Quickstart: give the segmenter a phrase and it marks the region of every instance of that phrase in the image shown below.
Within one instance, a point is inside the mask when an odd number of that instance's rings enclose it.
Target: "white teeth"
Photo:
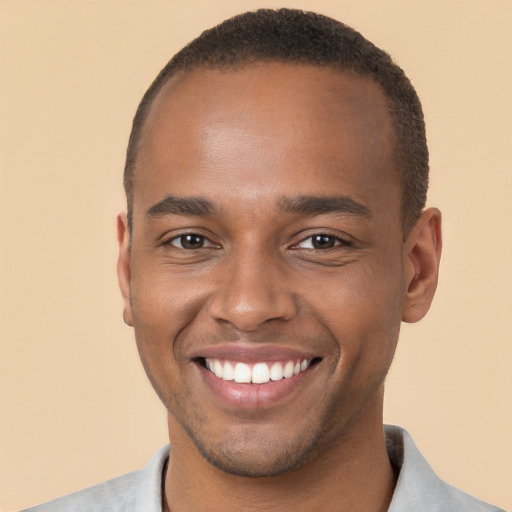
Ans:
[[[271,364],[264,362],[254,364],[252,368],[247,364],[239,362],[234,365],[227,361],[223,361],[216,359],[205,359],[206,367],[217,377],[227,381],[234,381],[238,383],[247,383],[262,384],[271,381],[278,381],[284,378],[290,378],[307,369],[312,361],[307,359],[287,361],[286,363],[276,362]]]
[[[223,374],[223,379],[229,381],[234,380],[234,375],[235,375],[233,366],[228,362],[227,361],[224,365]]]
[[[285,378],[289,378],[293,376],[294,365],[293,361],[288,361],[285,366],[283,370],[283,375]]]
[[[253,367],[252,372],[252,383],[264,383],[269,382],[270,378],[270,371],[268,365],[265,363],[258,363]]]
[[[278,362],[273,364],[270,370],[270,378],[272,381],[276,381],[280,380],[284,377],[283,373],[283,369],[282,364]]]
[[[213,371],[216,376],[220,378],[224,377],[223,376],[223,367],[219,360],[215,360],[214,363],[214,367]]]
[[[238,383],[251,383],[251,368],[247,365],[243,363],[237,363],[234,370],[234,381]]]

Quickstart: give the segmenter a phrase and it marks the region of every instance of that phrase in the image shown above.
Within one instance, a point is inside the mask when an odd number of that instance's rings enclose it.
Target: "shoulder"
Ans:
[[[434,472],[417,448],[408,432],[399,427],[386,425],[385,430],[388,453],[390,459],[398,474],[397,483],[390,507],[388,512],[404,512],[412,510],[421,510],[425,512],[439,512],[443,511],[458,512],[504,512],[503,510],[484,502],[465,493],[441,480]]]
[[[169,446],[162,448],[155,454],[144,468],[82,490],[43,504],[27,509],[23,512],[125,512],[161,512],[161,497],[162,475],[164,467],[168,458]]]

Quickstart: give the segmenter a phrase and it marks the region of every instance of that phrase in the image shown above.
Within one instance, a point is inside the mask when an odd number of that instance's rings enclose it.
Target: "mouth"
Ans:
[[[277,382],[285,379],[289,379],[304,372],[313,365],[319,362],[321,358],[303,358],[269,362],[263,361],[251,363],[213,358],[198,358],[198,363],[216,377],[225,381],[232,381],[239,384],[265,384],[271,382]]]
[[[299,389],[312,389],[311,383],[315,389],[319,385],[317,368],[324,359],[320,356],[292,348],[274,345],[255,345],[241,342],[222,344],[201,349],[200,353],[191,354],[191,362],[198,371],[197,375],[210,391],[210,405],[216,403],[232,412],[239,409],[250,410],[259,410],[282,405],[300,396]]]

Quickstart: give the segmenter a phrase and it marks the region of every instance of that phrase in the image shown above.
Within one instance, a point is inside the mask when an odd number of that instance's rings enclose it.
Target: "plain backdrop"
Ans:
[[[165,412],[148,383],[139,362],[131,330],[123,324],[116,275],[115,215],[125,207],[121,182],[125,148],[135,107],[152,79],[174,53],[203,30],[232,15],[259,7],[293,6],[325,13],[352,25],[394,57],[411,78],[423,102],[427,124],[432,174],[429,204],[440,207],[444,215],[445,244],[438,295],[426,320],[403,328],[397,355],[388,379],[385,421],[404,425],[440,476],[463,490],[508,509],[512,507],[512,371],[512,263],[511,180],[512,2],[508,0],[375,0],[289,1],[217,0],[213,1],[103,0],[0,0],[0,430],[0,508],[11,510],[41,502],[143,466],[157,448],[167,442]]]

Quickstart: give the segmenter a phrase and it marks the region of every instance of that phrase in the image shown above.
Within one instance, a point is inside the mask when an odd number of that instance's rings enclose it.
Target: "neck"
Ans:
[[[323,451],[321,457],[312,457],[300,467],[278,476],[253,478],[228,474],[214,467],[200,455],[190,439],[173,418],[169,417],[169,428],[171,436],[171,452],[165,482],[165,495],[164,512],[223,512],[227,510],[242,510],[246,512],[299,512],[315,510],[326,512],[382,512],[387,510],[394,490],[395,478],[387,454],[382,422],[375,422],[375,411],[370,410],[374,407],[371,403],[361,417],[345,432],[339,442],[330,444],[328,450]]]

